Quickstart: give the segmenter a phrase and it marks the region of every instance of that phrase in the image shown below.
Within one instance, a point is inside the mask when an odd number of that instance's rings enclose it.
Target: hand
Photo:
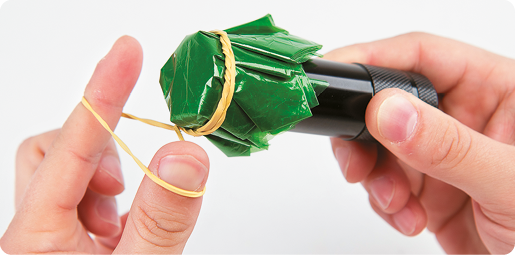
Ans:
[[[432,81],[438,93],[442,93],[439,110],[430,106],[408,93],[397,89],[387,89],[376,94],[369,103],[366,113],[366,124],[370,132],[382,145],[348,142],[335,137],[331,139],[334,153],[345,177],[349,182],[361,182],[370,195],[371,206],[382,218],[399,231],[408,236],[416,235],[426,227],[434,233],[445,251],[449,253],[508,253],[514,249],[515,240],[515,135],[515,61],[485,51],[459,42],[422,33],[412,33],[380,41],[344,47],[327,54],[325,58],[337,61],[362,63],[421,73]]]
[[[202,198],[186,198],[168,191],[144,177],[129,213],[119,218],[114,196],[124,190],[122,173],[116,148],[109,134],[80,102],[62,128],[26,140],[20,147],[17,155],[16,184],[16,214],[0,242],[2,249],[8,253],[48,253],[52,252],[71,253],[181,253],[192,231],[199,213]],[[142,63],[142,49],[134,38],[124,36],[117,41],[107,56],[100,61],[83,95],[113,129],[119,120],[123,107],[138,78]],[[186,142],[176,142],[164,146],[156,153],[148,168],[162,179],[180,188],[191,190],[201,190],[207,180],[209,161],[205,152],[194,144]],[[88,233],[96,236],[93,240]]]

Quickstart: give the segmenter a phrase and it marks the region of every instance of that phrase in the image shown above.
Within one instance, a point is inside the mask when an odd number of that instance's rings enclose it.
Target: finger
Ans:
[[[489,254],[489,252],[485,246],[482,239],[478,234],[477,227],[473,227],[470,223],[475,221],[470,199],[468,199],[464,206],[453,216],[452,220],[450,220],[439,230],[435,234],[438,241],[447,254]]]
[[[434,178],[448,183],[461,189],[481,203],[491,204],[497,202],[508,205],[514,201],[506,194],[513,194],[514,190],[511,184],[515,178],[515,173],[509,169],[515,164],[513,157],[515,151],[514,147],[498,142],[472,130],[439,110],[424,103],[410,94],[397,89],[387,89],[380,92],[370,101],[366,114],[366,124],[371,134],[390,151],[407,164],[416,169]],[[506,198],[511,199],[507,204]]]
[[[398,160],[399,165],[403,168],[408,178],[411,185],[411,191],[418,199],[425,210],[428,220],[427,227],[428,231],[437,232],[453,217],[461,210],[464,205],[470,198],[467,194],[455,187],[439,180],[433,178],[424,174],[410,166],[400,160]],[[471,222],[469,223],[472,225],[475,223]]]
[[[384,150],[381,150],[378,160],[374,169],[365,179],[362,183],[366,190],[371,196],[371,201],[375,203],[382,211],[388,214],[396,213],[403,208],[404,208],[411,195],[411,188],[407,177],[401,167],[397,164],[396,159],[392,154]]]
[[[100,194],[88,189],[81,202],[78,207],[78,215],[84,227],[90,232],[98,236],[109,237],[115,236],[121,232],[121,225],[120,218],[117,211],[117,204],[115,198],[111,196],[107,196]]]
[[[425,209],[428,219],[427,229],[430,231],[435,233],[440,231],[455,215],[459,213],[470,199],[468,195],[461,190],[453,186],[429,176],[425,176],[423,186],[423,190],[419,197],[419,200]],[[469,224],[474,225],[473,220]]]
[[[511,145],[515,145],[515,93],[510,93],[504,97],[504,100],[500,104],[485,128],[484,134],[498,141]],[[515,84],[515,80],[511,81],[507,81],[506,83],[510,84]],[[515,67],[515,64],[511,65],[512,71]],[[506,71],[506,73],[510,73],[510,71]]]
[[[202,198],[187,198],[171,192],[152,182],[149,178],[144,177],[131,209],[124,232],[115,253],[123,253],[127,254],[140,253],[181,253],[192,231],[197,219],[200,209]],[[157,152],[149,166],[150,170],[166,182],[183,189],[200,191],[204,186],[208,176],[209,161],[205,152],[195,144],[187,142],[175,142],[164,146]]]
[[[16,156],[16,168],[15,201],[16,209],[19,205],[20,204],[26,189],[33,175],[43,159],[48,148],[60,131],[59,128],[39,135],[34,137],[31,137],[22,142],[19,147]]]
[[[340,138],[332,137],[331,141],[333,152],[343,174],[347,181],[351,183],[361,182],[372,170],[377,161],[377,145],[372,143],[361,143],[345,141]]]
[[[355,62],[421,73],[431,80],[439,93],[444,93],[459,83],[465,74],[475,72],[474,76],[487,77],[491,67],[495,66],[500,57],[494,54],[467,44],[450,39],[423,33],[416,32],[402,35],[395,37],[368,43],[357,44],[341,48],[325,54],[324,58],[335,61],[344,62]]]
[[[397,159],[396,161],[399,166],[403,169],[404,173],[406,176],[411,187],[411,193],[418,197],[421,193],[423,189],[424,185],[425,175],[408,165],[402,161]]]
[[[493,84],[502,82],[493,79],[506,76],[499,67],[499,63],[508,61],[507,59],[470,45],[449,39],[423,33],[411,33],[399,36],[369,43],[358,44],[342,48],[326,54],[324,58],[331,60],[345,62],[355,62],[415,72],[425,75],[433,84],[438,93],[446,93],[444,97],[440,102],[440,108],[466,125],[477,131],[481,132],[499,104],[499,97],[503,92],[504,87],[498,86],[484,86],[489,82]],[[480,88],[483,93],[476,93]]]
[[[19,146],[16,158],[16,179],[15,202],[17,208],[27,187],[36,170],[43,160],[51,144],[55,140],[61,129],[57,129],[27,139]],[[105,195],[115,195],[121,193],[124,188],[123,177],[121,171],[119,160],[114,141],[111,139],[104,151],[98,167],[89,185],[92,190]]]
[[[126,213],[120,217],[121,227],[122,231],[117,235],[113,237],[106,237],[98,236],[94,239],[98,244],[99,245],[103,246],[110,250],[109,254],[110,252],[111,254],[118,245],[121,239],[123,231],[125,228],[127,220],[129,213]]]
[[[60,219],[61,215],[56,212],[61,212],[63,208],[74,210],[81,200],[101,158],[103,152],[111,138],[109,134],[83,105],[79,104],[68,118],[37,171],[34,178],[36,180],[31,190],[36,202],[30,206],[38,206],[38,213],[45,215],[54,215]],[[138,77],[141,67],[142,60],[141,47],[135,39],[126,36],[120,38],[114,45],[110,52],[99,62],[91,79],[86,88],[84,96],[101,117],[114,129],[119,119],[124,105]]]
[[[403,207],[398,211],[392,214],[385,213],[381,208],[377,206],[375,202],[371,201],[371,205],[375,212],[380,216],[388,223],[397,230],[405,235],[410,236],[414,236],[418,234],[424,230],[426,226],[427,222],[427,218],[424,209],[420,203],[413,194],[411,195],[408,200],[404,207]]]
[[[472,200],[473,209],[476,220],[478,227],[479,234],[482,240],[486,245],[488,249],[491,254],[508,254],[514,250],[515,238],[515,232],[511,229],[491,221],[478,203]],[[499,236],[503,236],[507,237],[501,242],[499,242]]]
[[[89,188],[97,193],[109,196],[113,196],[121,193],[124,189],[124,184],[120,161],[119,156],[117,152],[115,144],[113,139],[110,139],[107,146],[103,152],[97,168],[89,184]]]

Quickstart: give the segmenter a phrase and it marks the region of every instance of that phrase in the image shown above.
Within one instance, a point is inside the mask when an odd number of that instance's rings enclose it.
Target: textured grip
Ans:
[[[438,107],[438,96],[431,82],[424,76],[419,74],[392,69],[361,64],[357,64],[366,69],[370,76],[374,91],[374,95],[380,91],[387,88],[398,88],[406,91],[418,97],[423,101],[435,107]],[[370,134],[367,128],[365,127],[361,134],[354,139],[362,141],[376,141]]]
[[[369,75],[370,74],[374,89],[374,94],[375,94],[384,89],[389,88],[398,88],[406,91],[412,94],[414,86],[411,81],[411,77],[408,76],[406,72],[400,71],[399,70],[383,68],[374,66],[360,64],[368,71]]]
[[[438,96],[432,84],[425,76],[415,73],[413,73],[409,72],[408,74],[412,77],[417,87],[418,91],[419,98],[423,101],[435,107],[438,107]]]

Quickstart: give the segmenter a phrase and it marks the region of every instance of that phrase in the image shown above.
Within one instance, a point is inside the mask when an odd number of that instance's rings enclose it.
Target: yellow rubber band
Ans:
[[[175,131],[180,140],[184,141],[181,130],[190,135],[195,136],[201,136],[210,134],[217,130],[223,123],[225,119],[227,110],[232,100],[235,87],[235,77],[236,73],[235,64],[235,58],[232,50],[231,43],[225,31],[215,30],[210,32],[220,35],[220,41],[222,45],[222,50],[225,57],[225,63],[224,84],[221,98],[215,111],[208,122],[203,126],[194,130],[190,129],[186,129],[175,125],[166,124],[152,120],[140,118],[130,114],[122,113],[122,117],[137,120],[153,126]],[[206,188],[199,192],[195,191],[190,191],[178,188],[162,180],[156,176],[133,154],[125,143],[117,136],[103,119],[92,108],[88,102],[83,96],[82,103],[96,118],[104,128],[108,131],[123,150],[130,155],[133,159],[149,178],[157,184],[166,189],[180,195],[188,197],[200,197],[205,193]]]
[[[183,137],[179,127],[175,125],[171,125],[152,120],[148,119],[140,118],[130,114],[124,113],[123,112],[121,116],[129,119],[133,119],[153,126],[175,131],[179,139],[179,140],[184,141],[184,137]]]
[[[222,50],[225,57],[225,62],[224,83],[223,88],[222,95],[215,111],[208,122],[203,126],[199,128],[195,129],[187,129],[180,127],[179,128],[186,133],[193,136],[201,136],[210,134],[217,130],[223,123],[225,119],[227,110],[232,100],[234,92],[235,86],[235,78],[236,74],[235,63],[235,59],[234,54],[232,50],[231,43],[225,31],[218,30],[214,30],[210,32],[220,35],[220,41],[222,45]]]
[[[82,103],[96,118],[105,129],[111,134],[114,139],[126,153],[128,153],[149,178],[157,184],[166,189],[180,195],[187,197],[198,197],[202,196],[205,192],[206,188],[199,192],[195,191],[190,191],[179,188],[168,183],[162,180],[158,177],[153,174],[136,156],[135,157],[128,147],[112,130],[108,125],[101,117],[101,116],[94,111],[88,102],[83,96]],[[135,117],[134,119],[140,119]],[[161,124],[165,125],[167,124],[159,123]],[[129,115],[133,117],[135,116]]]

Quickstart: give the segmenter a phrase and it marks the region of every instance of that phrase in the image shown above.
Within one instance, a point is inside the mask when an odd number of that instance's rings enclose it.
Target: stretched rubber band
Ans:
[[[214,113],[208,122],[201,127],[196,129],[186,129],[175,125],[171,125],[159,122],[153,120],[140,118],[130,114],[122,113],[121,117],[137,120],[150,125],[170,130],[174,130],[181,141],[184,141],[181,131],[193,136],[201,136],[210,134],[217,130],[223,123],[225,119],[227,110],[232,100],[235,87],[235,77],[236,73],[235,64],[235,59],[231,44],[226,32],[219,30],[215,30],[210,32],[220,35],[220,39],[222,46],[222,50],[225,57],[225,63],[224,84],[221,98]],[[166,189],[177,194],[187,197],[199,197],[204,195],[206,188],[201,191],[190,191],[179,188],[168,183],[162,180],[151,172],[130,150],[126,144],[117,136],[99,114],[94,111],[88,102],[83,96],[82,103],[95,117],[104,128],[111,134],[114,139],[125,152],[130,155],[133,159],[148,177],[157,184]]]
[[[111,134],[114,139],[126,153],[130,155],[133,159],[149,178],[157,184],[166,189],[180,195],[188,197],[198,197],[202,196],[205,192],[205,186],[202,191],[196,192],[198,191],[190,191],[179,188],[168,183],[162,180],[158,177],[153,174],[140,160],[132,153],[128,147],[112,130],[108,125],[101,117],[101,116],[94,111],[88,102],[83,96],[82,103],[96,118],[103,127]],[[162,123],[160,124],[167,125]]]
[[[159,127],[164,129],[173,130],[175,131],[179,139],[179,140],[184,141],[184,138],[179,127],[175,125],[171,125],[163,123],[153,120],[141,118],[135,116],[130,114],[124,113],[123,112],[121,116],[129,119],[134,119],[152,126]]]

